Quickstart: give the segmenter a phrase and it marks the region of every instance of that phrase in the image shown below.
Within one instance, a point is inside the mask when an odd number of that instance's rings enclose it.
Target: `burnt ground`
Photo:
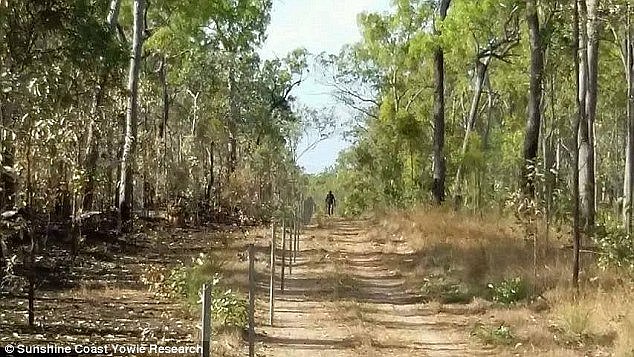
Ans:
[[[137,344],[141,343],[174,346],[194,346],[199,337],[199,312],[182,302],[155,294],[144,282],[151,270],[155,274],[165,274],[180,263],[191,264],[192,258],[228,248],[228,239],[243,236],[234,226],[207,228],[173,228],[163,222],[140,222],[139,232],[121,239],[107,241],[87,240],[73,263],[68,248],[50,241],[43,255],[38,258],[38,278],[35,309],[36,315],[34,328],[28,327],[28,304],[24,279],[18,280],[10,289],[5,285],[0,300],[0,347],[10,343],[29,345],[51,343],[58,345],[71,345]],[[236,344],[235,351],[243,347]]]

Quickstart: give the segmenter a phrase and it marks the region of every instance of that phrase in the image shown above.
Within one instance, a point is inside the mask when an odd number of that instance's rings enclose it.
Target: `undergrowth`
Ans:
[[[547,236],[543,224],[536,220],[536,231],[527,240],[525,230],[512,219],[497,214],[477,216],[436,207],[421,207],[415,209],[387,212],[375,218],[376,229],[370,233],[372,238],[388,246],[394,237],[399,237],[412,251],[393,258],[395,268],[413,285],[417,285],[427,301],[445,303],[465,303],[482,298],[492,302],[487,314],[496,322],[476,325],[471,333],[486,344],[526,346],[539,351],[565,355],[578,354],[582,351],[593,350],[616,356],[634,357],[634,292],[632,269],[634,257],[631,239],[620,230],[608,225],[600,225],[595,232],[596,249],[593,254],[583,253],[581,259],[580,288],[578,292],[571,288],[572,246],[569,231],[563,227],[553,227]]]
[[[200,256],[192,260],[192,264],[187,266],[183,264],[167,272],[153,267],[144,274],[144,282],[149,285],[151,291],[162,296],[181,300],[192,309],[200,310],[201,297],[203,284],[210,284],[212,288],[212,301],[211,308],[214,329],[220,327],[225,328],[230,327],[245,328],[247,323],[247,304],[245,298],[231,289],[223,287],[222,277],[219,273],[224,263],[220,260],[200,253]]]

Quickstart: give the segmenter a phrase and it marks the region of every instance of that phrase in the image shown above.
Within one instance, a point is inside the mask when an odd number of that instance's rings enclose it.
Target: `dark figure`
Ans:
[[[334,212],[334,208],[336,201],[335,197],[332,192],[330,190],[326,197],[326,201],[327,211],[328,215],[332,215]]]

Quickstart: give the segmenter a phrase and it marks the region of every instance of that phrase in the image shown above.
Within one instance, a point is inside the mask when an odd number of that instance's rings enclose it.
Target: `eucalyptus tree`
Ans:
[[[94,70],[99,64],[99,58],[112,58],[114,47],[103,21],[107,12],[106,5],[87,1],[59,1],[52,7],[45,3],[36,3],[21,1],[0,4],[0,58],[0,81],[1,85],[0,104],[2,115],[2,199],[1,206],[25,205],[34,199],[40,203],[59,200],[58,205],[65,214],[71,215],[71,195],[76,198],[78,189],[82,186],[81,177],[80,149],[84,141],[84,131],[75,129],[83,127],[90,114],[87,104],[92,102],[86,93],[92,93],[97,75]],[[47,195],[32,196],[36,190]],[[25,148],[16,153],[15,147]],[[19,190],[27,195],[18,195]]]
[[[134,0],[133,9],[133,34],[130,59],[128,81],[128,93],[126,113],[124,141],[122,150],[118,197],[118,206],[122,227],[127,230],[131,228],[130,225],[132,219],[134,170],[137,140],[137,126],[139,75],[144,37],[144,22],[145,8],[146,4],[145,0]]]
[[[626,159],[624,168],[623,211],[623,218],[624,226],[628,233],[631,233],[632,227],[632,209],[634,181],[634,28],[632,24],[632,5],[626,4],[618,7],[617,9],[625,10],[625,27],[622,32],[621,58],[623,63],[625,78],[627,85],[627,120]]]
[[[434,78],[435,82],[434,103],[433,167],[433,186],[432,190],[434,198],[437,204],[441,204],[445,198],[445,186],[446,166],[444,152],[445,130],[445,92],[444,78],[445,74],[444,53],[442,45],[438,45],[434,51]],[[438,18],[441,22],[445,20],[451,0],[441,0],[438,6]],[[434,35],[440,36],[441,32],[439,24],[434,24]]]
[[[480,107],[481,96],[485,88],[485,82],[488,72],[493,60],[508,62],[513,50],[520,42],[518,11],[519,11],[518,1],[512,0],[501,4],[487,1],[479,2],[457,2],[445,24],[445,41],[453,44],[450,50],[453,55],[468,53],[467,57],[474,65],[461,63],[459,58],[456,62],[467,66],[473,74],[473,93],[471,102],[465,122],[465,130],[456,170],[453,188],[455,198],[461,197],[461,187],[463,163],[467,151],[471,133],[475,127]],[[471,41],[460,42],[459,38],[472,38]]]
[[[101,142],[101,137],[100,128],[98,127],[100,116],[103,112],[102,107],[107,84],[113,64],[118,64],[111,58],[102,58],[102,67],[97,84],[94,90],[94,94],[87,131],[85,159],[84,157],[83,168],[85,172],[85,182],[83,192],[82,205],[83,211],[89,211],[92,209],[94,196],[97,165],[99,154],[99,145]],[[111,38],[111,42],[116,32],[121,2],[120,0],[111,0],[106,19],[108,32]]]
[[[541,110],[540,106],[542,98],[542,90],[544,63],[545,41],[540,23],[539,8],[539,0],[526,0],[526,21],[528,26],[530,41],[530,87],[528,101],[528,115],[526,123],[526,130],[523,149],[522,182],[524,193],[533,198],[535,194],[535,172],[539,141],[541,121]]]
[[[597,100],[598,58],[599,35],[598,26],[598,0],[579,0],[580,26],[580,78],[579,95],[581,103],[585,108],[582,113],[582,122],[580,126],[580,182],[581,210],[584,227],[589,230],[594,226],[596,205],[595,188],[595,141],[594,126],[596,115]]]
[[[263,41],[265,28],[268,23],[270,9],[272,4],[270,0],[247,0],[243,1],[223,0],[216,3],[218,11],[210,23],[209,28],[218,38],[227,61],[228,70],[227,79],[227,86],[229,90],[229,115],[226,123],[229,135],[228,152],[228,168],[231,174],[235,171],[237,158],[237,124],[240,119],[238,103],[239,90],[236,83],[237,67],[241,58],[250,52]]]

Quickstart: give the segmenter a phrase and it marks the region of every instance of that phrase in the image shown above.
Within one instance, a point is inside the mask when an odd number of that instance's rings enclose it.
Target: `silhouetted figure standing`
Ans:
[[[327,211],[328,215],[332,215],[334,212],[334,208],[336,201],[334,194],[332,192],[330,190],[326,197],[326,201]]]

